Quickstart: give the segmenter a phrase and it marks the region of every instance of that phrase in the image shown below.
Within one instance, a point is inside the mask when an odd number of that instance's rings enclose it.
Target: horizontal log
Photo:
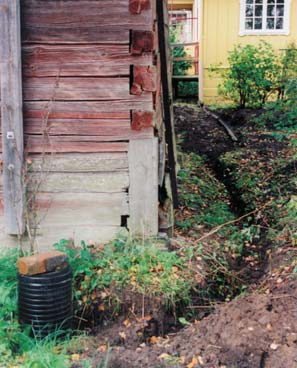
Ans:
[[[23,54],[23,75],[27,77],[72,76],[91,76],[95,77],[124,76],[129,76],[130,72],[130,65],[152,65],[152,55],[147,53],[139,56],[131,56],[128,45],[115,45],[24,45],[22,50]]]
[[[27,139],[25,150],[26,154],[33,153],[88,153],[111,152],[128,152],[128,142],[92,142],[88,141],[84,142],[79,141],[79,142],[71,140],[70,136],[67,141],[63,140],[62,137],[51,137],[46,143],[42,136],[30,136],[29,142]],[[1,142],[0,145],[0,152],[1,150]]]
[[[128,142],[123,142],[121,141],[117,142],[108,140],[104,142],[98,140],[98,137],[86,136],[48,136],[34,135],[28,136],[28,134],[25,138],[25,150],[26,154],[39,153],[84,153],[117,152],[128,152]],[[0,152],[2,152],[2,143],[0,140]],[[147,135],[151,135],[150,131]],[[144,132],[140,134],[147,134]]]
[[[142,132],[148,131],[154,127],[155,119],[155,113],[150,111],[149,112],[139,111],[132,111],[132,123],[131,125],[133,130],[138,131],[144,131]]]
[[[88,119],[123,118],[130,119],[130,110],[144,110],[146,111],[153,110],[152,94],[143,94],[140,96],[129,96],[129,99],[117,101],[110,103],[103,101],[86,101],[82,102],[68,101],[44,101],[24,102],[24,117],[40,118],[44,118],[48,117],[60,119],[67,118]]]
[[[75,224],[71,224],[71,226],[64,226],[63,224],[51,226],[46,226],[46,222],[45,225],[41,224],[38,230],[36,240],[38,251],[48,251],[53,249],[53,245],[62,239],[72,239],[77,246],[80,246],[82,241],[93,243],[95,242],[100,243],[105,243],[112,240],[120,234],[128,235],[127,230],[119,226],[106,226],[98,224],[94,226],[82,226]],[[2,216],[0,218],[0,243],[8,247],[17,247],[17,238],[5,235]],[[24,238],[22,242],[24,249],[29,249],[29,242],[27,238]]]
[[[102,193],[125,192],[129,185],[129,177],[127,172],[101,173],[51,173],[45,172],[43,173],[32,173],[28,178],[27,186],[29,191],[36,192],[36,188],[40,192],[52,192],[57,193],[61,192],[65,193],[69,192],[84,193],[88,192],[97,193]]]
[[[151,53],[154,49],[154,45],[155,39],[153,31],[137,30],[132,30],[131,35],[131,50],[130,50],[132,55],[141,55],[144,53]]]
[[[54,0],[49,1],[39,0],[22,0],[22,29],[23,42],[65,43],[100,43],[105,42],[129,43],[129,29],[151,29],[153,22],[151,9],[144,9],[140,14],[136,15],[131,14],[129,10],[129,4],[127,0],[119,0],[111,3],[110,0],[85,0],[81,1],[71,0],[66,1]]]
[[[87,243],[105,243],[114,239],[118,236],[123,233],[127,236],[128,234],[126,229],[122,227],[118,226],[106,226],[98,224],[93,226],[76,225],[66,226],[62,225],[58,226],[47,226],[46,222],[38,231],[36,239],[39,245],[39,249],[51,249],[53,244],[57,242],[62,239],[69,239],[73,240],[74,244],[78,246],[81,245],[81,241],[85,241]]]
[[[60,225],[69,226],[77,225],[82,226],[121,226],[121,216],[125,216],[129,215],[128,197],[127,193],[37,193],[36,197],[33,204],[34,212],[37,213],[37,220],[35,217],[32,223],[32,227],[39,225],[51,227]],[[31,193],[28,193],[29,200]]]
[[[115,120],[103,119],[58,119],[49,119],[45,122],[40,119],[30,119],[25,119],[24,126],[24,130],[25,134],[40,134],[59,135],[63,135],[108,136],[113,136],[121,135],[130,130],[130,120],[122,119]]]
[[[46,77],[42,78],[23,78],[23,94],[24,100],[29,101],[55,100],[56,101],[63,100],[86,101],[110,101],[131,99],[129,91],[129,78],[99,78],[63,77],[58,78],[50,77]]]
[[[129,9],[131,14],[141,14],[142,11],[146,10],[151,9],[151,0],[129,0]]]
[[[153,129],[148,129],[136,132],[132,129],[130,120],[121,119],[117,120],[91,119],[48,119],[46,122],[41,119],[36,119],[26,118],[24,122],[24,131],[27,142],[30,141],[32,136],[34,140],[39,139],[45,143],[48,143],[48,138],[53,140],[58,139],[61,141],[77,141],[75,142],[89,141],[104,142],[127,141],[131,139],[136,139],[151,138],[154,134]],[[0,119],[0,128],[1,126],[1,117]]]
[[[134,66],[133,67],[132,86],[130,92],[135,95],[141,95],[144,91],[149,92],[155,92],[156,90],[156,68],[153,66],[144,66],[136,65]]]
[[[112,153],[70,154],[51,154],[42,156],[34,154],[27,157],[28,169],[31,172],[70,172],[74,173],[85,172],[105,172],[128,171],[128,161],[126,152],[110,152]]]

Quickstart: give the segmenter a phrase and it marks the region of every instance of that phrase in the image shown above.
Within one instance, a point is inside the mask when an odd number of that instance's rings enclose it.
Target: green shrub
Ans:
[[[278,100],[283,100],[290,96],[291,91],[290,87],[290,83],[292,80],[296,80],[297,76],[297,47],[295,43],[291,43],[280,58],[281,71],[278,78],[278,84],[277,88],[278,94]],[[296,89],[295,92],[296,95]]]
[[[277,78],[280,73],[281,67],[271,45],[266,42],[262,41],[256,46],[247,44],[246,46],[236,45],[229,55],[228,60],[230,68],[221,70],[214,66],[210,70],[223,77],[223,82],[219,87],[219,93],[229,98],[242,108],[246,106],[262,106],[275,91],[277,86]]]
[[[284,51],[284,53],[276,53],[270,44],[261,40],[258,45],[236,45],[229,55],[228,60],[229,64],[229,68],[225,69],[219,69],[217,65],[210,68],[211,73],[217,74],[223,78],[223,82],[219,87],[219,94],[223,95],[230,99],[237,105],[242,108],[247,106],[254,107],[261,107],[269,100],[274,100],[285,101],[290,100],[290,83],[297,78],[297,48],[295,43],[291,43]]]
[[[290,140],[292,146],[297,146],[296,132],[297,134],[297,76],[288,81],[282,94],[282,98],[276,101],[272,102],[266,104],[266,111],[262,114],[253,120],[257,124],[264,124],[274,125],[275,130],[273,134],[277,139],[281,139],[286,138]]]

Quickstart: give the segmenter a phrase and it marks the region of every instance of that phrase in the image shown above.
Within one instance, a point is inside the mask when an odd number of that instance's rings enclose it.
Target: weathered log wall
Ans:
[[[165,147],[162,123],[161,85],[158,50],[155,0],[21,0],[24,125],[26,167],[24,177],[27,188],[28,212],[31,228],[38,227],[38,236],[45,247],[62,238],[72,237],[76,240],[106,240],[114,236],[124,224],[127,217],[131,232],[156,234],[158,230],[158,185],[163,183],[165,166]],[[161,144],[162,159],[160,161],[158,140]],[[3,206],[0,213],[3,217]]]

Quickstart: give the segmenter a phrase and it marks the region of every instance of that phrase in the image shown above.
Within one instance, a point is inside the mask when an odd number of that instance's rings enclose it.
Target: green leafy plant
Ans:
[[[103,310],[107,307],[112,314],[119,311],[123,302],[123,290],[127,290],[149,297],[159,297],[172,309],[179,303],[188,303],[190,299],[190,292],[194,282],[184,265],[185,260],[180,257],[175,253],[162,249],[151,239],[133,239],[121,237],[108,244],[93,251],[84,244],[78,249],[69,248],[63,240],[55,247],[67,253],[73,268],[75,285],[74,294],[77,301],[79,313],[95,305],[101,305]]]
[[[219,93],[229,98],[233,101],[241,108],[248,106],[262,106],[274,92],[276,93],[278,77],[281,71],[281,65],[273,50],[271,45],[266,42],[262,41],[257,45],[244,45],[246,46],[236,45],[229,55],[228,60],[229,64],[229,68],[225,69],[220,69],[216,66],[212,66],[211,72],[218,74],[223,78],[223,82],[219,87]]]

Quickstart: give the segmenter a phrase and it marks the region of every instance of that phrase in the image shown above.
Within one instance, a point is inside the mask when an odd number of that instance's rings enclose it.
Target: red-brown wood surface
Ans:
[[[22,0],[22,34],[23,42],[52,43],[99,43],[103,42],[129,43],[129,34],[131,29],[151,30],[153,24],[152,13],[149,6],[137,15],[130,13],[128,0],[118,0],[114,1],[106,0],[69,0],[65,1],[57,0],[46,1],[42,0]]]
[[[91,76],[95,77],[126,76],[130,76],[130,65],[152,65],[152,55],[148,53],[136,56],[131,55],[129,49],[129,45],[119,45],[115,44],[111,45],[23,45],[23,75],[27,77],[73,76]]]
[[[71,100],[78,101],[105,101],[128,100],[131,98],[129,90],[129,78],[100,78],[62,77],[58,78],[50,77],[46,77],[42,78],[23,78],[23,97],[25,101],[33,101],[52,100],[59,101]]]
[[[30,136],[25,138],[26,153],[52,153],[56,152],[65,153],[69,152],[72,153],[114,152],[123,152],[128,151],[128,142],[91,142],[89,141],[83,142],[80,140],[76,141],[69,137],[69,141],[65,141],[66,137],[62,138],[63,137],[50,137],[49,139],[45,139],[40,136]]]

